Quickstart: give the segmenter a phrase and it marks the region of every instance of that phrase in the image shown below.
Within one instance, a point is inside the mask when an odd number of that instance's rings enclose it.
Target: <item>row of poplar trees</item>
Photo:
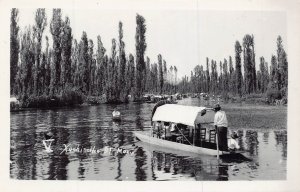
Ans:
[[[159,93],[175,91],[175,87],[177,76],[177,68],[172,66],[167,71],[167,64],[160,54],[158,55],[157,62],[151,64],[149,56],[145,59],[145,52],[147,47],[145,34],[146,30],[145,19],[140,15],[136,15],[136,30],[135,41],[136,53],[134,58],[133,54],[126,55],[125,50],[125,44],[123,40],[123,25],[121,21],[118,26],[119,34],[118,39],[112,39],[111,50],[111,54],[107,55],[100,36],[97,36],[97,41],[96,46],[91,39],[88,39],[87,33],[83,31],[80,42],[73,38],[72,31],[69,18],[62,19],[62,13],[61,9],[53,9],[53,14],[50,23],[50,33],[52,36],[52,48],[49,44],[49,37],[44,34],[47,24],[47,20],[45,9],[37,9],[35,13],[35,22],[33,26],[28,26],[21,33],[18,24],[19,9],[11,9],[10,60],[10,84],[11,86],[10,95],[16,95],[22,102],[29,98],[46,96],[50,98],[64,95],[71,92],[82,95],[83,97],[98,96],[105,97],[107,102],[124,102],[128,100],[128,95],[132,95],[135,100],[141,99],[144,93]],[[46,46],[42,50],[42,45]]]
[[[229,58],[219,62],[219,70],[217,70],[218,65],[217,61],[206,58],[206,69],[205,71],[202,65],[197,65],[191,73],[190,80],[186,75],[182,80],[178,86],[181,92],[192,92],[197,93],[204,92],[216,94],[228,94],[240,96],[252,94],[267,94],[273,98],[270,99],[276,99],[287,98],[288,84],[288,66],[287,55],[284,49],[281,36],[278,36],[277,41],[277,54],[271,56],[271,65],[269,67],[263,56],[259,58],[259,68],[256,69],[255,57],[254,36],[248,34],[244,36],[242,46],[239,41],[235,41],[235,63],[230,55]],[[242,71],[242,63],[243,65],[243,74]]]

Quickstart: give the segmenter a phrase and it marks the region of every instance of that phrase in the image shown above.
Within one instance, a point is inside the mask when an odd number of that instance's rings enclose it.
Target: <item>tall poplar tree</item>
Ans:
[[[123,101],[124,101],[127,95],[126,92],[125,88],[126,84],[125,79],[126,59],[125,50],[125,44],[123,40],[123,30],[122,26],[123,26],[122,22],[119,22],[119,75],[118,80],[119,80],[118,84],[120,88],[120,100]]]
[[[229,91],[232,93],[236,92],[235,91],[236,83],[235,78],[235,74],[232,61],[232,57],[230,55],[229,58]]]
[[[50,31],[52,35],[53,41],[53,64],[52,73],[51,80],[52,78],[52,83],[50,87],[50,95],[57,94],[61,89],[61,83],[60,79],[61,75],[61,50],[62,52],[61,43],[61,28],[62,24],[61,13],[61,9],[53,9],[53,14],[50,26]]]
[[[159,53],[158,58],[158,69],[159,67],[158,71],[158,75],[159,89],[160,94],[162,94],[164,83],[163,69],[162,58],[162,57]]]
[[[240,41],[236,41],[235,46],[235,69],[236,73],[235,71],[236,88],[236,92],[241,98],[242,94],[242,80],[243,76],[242,78],[241,63],[241,58],[242,48],[239,42]]]
[[[15,8],[14,7],[11,11],[11,15],[10,32],[10,93],[11,95],[14,94],[14,90],[16,86],[16,82],[15,81],[17,73],[18,72],[17,69],[21,67],[18,67],[19,55],[19,46],[20,48],[19,41],[19,33],[18,18],[19,10]]]
[[[62,22],[62,29],[61,40],[62,54],[61,67],[61,76],[62,90],[63,92],[67,85],[68,86],[70,87],[72,82],[72,75],[74,75],[75,74],[71,73],[71,64],[72,44],[72,30],[70,26],[70,21],[68,17],[67,18],[66,16],[65,21]]]
[[[136,19],[136,37],[135,35],[136,42],[135,47],[136,45],[136,91],[135,95],[136,99],[140,100],[142,98],[143,90],[143,85],[145,65],[144,55],[146,50],[147,45],[146,44],[146,37],[145,35],[146,31],[146,27],[145,20],[143,16],[137,14]]]
[[[40,83],[40,76],[41,71],[40,67],[41,57],[42,39],[43,33],[47,24],[47,20],[45,10],[46,9],[38,8],[35,15],[35,24],[33,27],[34,34],[35,40],[35,57],[34,84],[34,93],[35,95],[39,95],[41,91],[40,89],[41,84]]]
[[[20,54],[21,64],[20,68],[21,72],[20,82],[22,82],[22,92],[21,90],[22,96],[21,95],[22,101],[26,101],[26,100],[33,92],[33,88],[31,83],[33,80],[33,66],[35,58],[35,56],[34,58],[35,52],[33,44],[33,37],[32,32],[30,28],[27,28],[25,32],[23,33],[21,43],[21,47]]]
[[[281,36],[278,36],[277,41],[277,53],[278,71],[279,75],[278,79],[279,83],[279,87],[283,96],[287,97],[288,81],[288,66],[287,55],[283,47],[282,40]]]
[[[79,67],[78,65],[79,71],[79,87],[82,92],[87,95],[89,92],[89,81],[90,73],[89,75],[90,69],[89,64],[88,45],[88,40],[86,32],[84,31],[82,35],[81,40],[79,46]]]
[[[97,54],[96,58],[97,62],[97,78],[98,84],[97,82],[98,87],[97,88],[100,92],[102,95],[105,91],[106,76],[107,68],[107,64],[105,61],[105,54],[106,50],[103,46],[103,44],[101,40],[101,38],[98,34],[97,39]]]
[[[245,92],[248,94],[255,92],[256,84],[256,78],[255,63],[254,54],[255,56],[254,49],[254,38],[252,34],[252,36],[247,34],[247,35],[244,36],[243,40],[244,66],[244,70],[245,88]]]

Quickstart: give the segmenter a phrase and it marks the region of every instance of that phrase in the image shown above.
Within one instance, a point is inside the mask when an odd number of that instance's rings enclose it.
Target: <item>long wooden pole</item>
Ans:
[[[218,126],[214,127],[216,128],[216,138],[217,152],[217,158],[219,161],[219,151],[218,138],[219,137],[218,134]]]

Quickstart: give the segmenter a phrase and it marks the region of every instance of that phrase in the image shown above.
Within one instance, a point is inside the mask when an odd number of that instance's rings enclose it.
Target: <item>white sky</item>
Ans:
[[[284,12],[257,11],[227,11],[181,10],[166,10],[162,9],[154,10],[123,10],[101,9],[62,9],[63,17],[67,15],[69,16],[73,33],[73,37],[79,41],[83,31],[87,32],[88,38],[92,39],[96,48],[97,35],[100,35],[108,54],[110,54],[111,44],[112,37],[118,39],[118,22],[122,20],[123,26],[126,54],[132,53],[135,56],[135,27],[136,29],[135,17],[137,13],[143,16],[146,20],[147,29],[146,34],[147,49],[145,55],[150,57],[151,62],[157,62],[157,54],[161,53],[168,66],[176,65],[178,69],[178,78],[186,75],[190,75],[190,71],[198,64],[202,64],[206,69],[206,57],[219,61],[232,55],[234,63],[234,45],[236,40],[240,40],[241,45],[244,34],[254,34],[256,57],[256,65],[258,66],[260,56],[264,56],[267,62],[270,63],[271,54],[276,54],[276,39],[278,35],[282,36],[285,49],[287,50],[286,33],[286,16]],[[35,9],[20,9],[19,24],[22,29],[27,25],[33,25]],[[49,26],[52,15],[52,9],[47,9],[48,25],[46,31],[47,35],[52,39],[49,33]]]

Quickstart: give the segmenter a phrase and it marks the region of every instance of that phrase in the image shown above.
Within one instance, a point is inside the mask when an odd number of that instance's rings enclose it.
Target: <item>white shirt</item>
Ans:
[[[218,126],[219,127],[228,127],[228,123],[226,115],[224,111],[217,111],[214,117],[214,125]]]
[[[236,140],[231,138],[228,140],[228,148],[233,149],[239,149],[240,147]]]

